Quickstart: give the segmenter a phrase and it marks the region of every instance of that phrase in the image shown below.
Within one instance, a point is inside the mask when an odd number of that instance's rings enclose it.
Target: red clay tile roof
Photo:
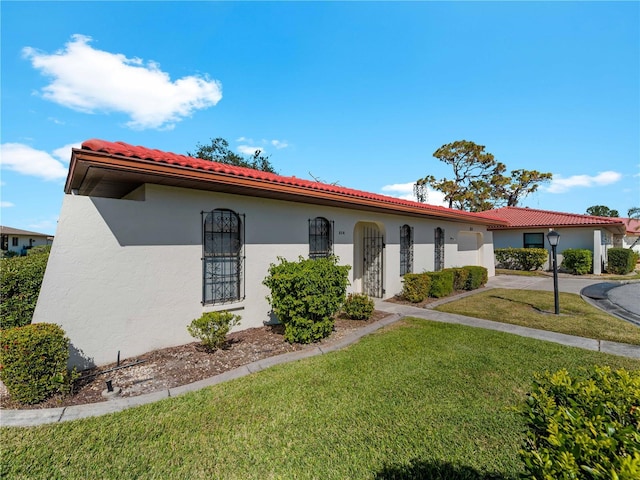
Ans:
[[[623,225],[623,221],[619,218],[584,215],[517,207],[506,207],[498,209],[482,212],[487,216],[499,220],[504,220],[508,222],[510,226],[494,226],[489,229],[502,229],[532,227],[548,227],[573,226],[577,227],[588,226],[612,226],[619,227]]]
[[[124,157],[148,161],[158,164],[177,166],[191,170],[207,171],[213,174],[223,174],[233,177],[243,177],[253,179],[262,183],[291,186],[300,192],[304,191],[307,195],[311,192],[328,193],[344,199],[345,203],[356,203],[360,201],[372,201],[378,204],[384,204],[396,207],[399,211],[403,207],[414,209],[418,209],[426,215],[462,220],[468,220],[475,223],[490,224],[496,221],[494,217],[489,217],[482,213],[473,213],[441,207],[353,189],[292,177],[283,176],[257,170],[229,165],[139,146],[135,146],[122,142],[112,142],[96,139],[92,139],[82,143],[82,149],[105,153],[111,156]]]
[[[640,235],[640,219],[639,219],[622,218],[621,220],[625,223],[627,234],[634,235]]]

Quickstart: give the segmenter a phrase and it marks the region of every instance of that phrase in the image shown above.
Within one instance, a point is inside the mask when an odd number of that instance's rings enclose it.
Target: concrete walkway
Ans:
[[[427,309],[376,300],[376,309],[390,313],[392,315],[359,330],[330,345],[285,354],[261,360],[195,383],[133,397],[113,399],[99,403],[49,409],[17,410],[0,410],[0,426],[29,426],[73,420],[102,415],[176,396],[254,373],[272,366],[326,353],[344,348],[378,329],[395,322],[405,316],[410,316],[438,322],[451,323],[499,331],[580,348],[634,358],[640,358],[640,346],[590,339],[523,327],[436,311],[432,307],[461,297],[448,297],[432,304]],[[553,291],[553,280],[549,277],[533,277],[502,275],[490,278],[486,287],[463,295],[471,295],[490,288],[505,288]],[[580,279],[571,277],[559,279],[559,291],[578,294],[587,287],[603,283],[596,279]],[[636,288],[640,288],[640,282],[627,285],[621,284],[606,290],[610,293],[622,288],[615,296],[625,297],[620,302],[632,308],[639,302]],[[632,299],[626,299],[628,295],[636,296]]]

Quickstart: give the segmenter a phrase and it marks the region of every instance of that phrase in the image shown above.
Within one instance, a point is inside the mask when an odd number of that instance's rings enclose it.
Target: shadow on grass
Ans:
[[[489,295],[489,298],[497,299],[530,307],[532,309],[538,313],[545,314],[553,314],[554,312],[541,309],[535,306],[534,304],[522,301],[520,301],[498,295]]]
[[[501,473],[492,472],[486,473],[481,472],[471,467],[463,465],[455,465],[447,462],[427,461],[416,459],[407,465],[395,465],[387,466],[374,477],[377,480],[417,480],[421,479],[426,480],[515,480],[518,476],[506,476]]]

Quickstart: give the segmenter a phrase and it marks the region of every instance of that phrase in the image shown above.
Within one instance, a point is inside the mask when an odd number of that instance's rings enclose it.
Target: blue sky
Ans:
[[[452,178],[451,168],[431,156],[441,145],[463,139],[481,144],[510,170],[522,168],[554,173],[554,181],[523,201],[522,206],[578,213],[592,205],[603,204],[625,215],[629,208],[640,206],[640,2],[411,2],[403,3],[279,2],[1,2],[1,179],[2,225],[54,234],[60,209],[71,146],[92,138],[124,142],[183,154],[214,137],[225,137],[235,151],[263,149],[280,174],[317,179],[351,188],[397,196],[410,195],[412,182],[427,175]],[[440,204],[439,194],[430,193],[430,203]]]

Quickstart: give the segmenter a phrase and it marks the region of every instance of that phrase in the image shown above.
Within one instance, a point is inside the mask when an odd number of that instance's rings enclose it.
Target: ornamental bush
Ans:
[[[204,348],[212,352],[223,346],[226,340],[226,336],[233,327],[240,324],[241,316],[233,314],[227,311],[205,312],[201,317],[193,320],[187,328],[188,332],[195,338],[200,339]]]
[[[464,267],[456,267],[447,269],[453,273],[453,287],[454,291],[465,290],[467,286],[467,282],[469,278],[469,270]]]
[[[638,253],[630,249],[622,248],[610,248],[607,252],[608,261],[607,266],[607,273],[621,274],[623,275],[634,271],[636,265],[638,260]]]
[[[488,272],[487,268],[480,266],[465,266],[463,267],[468,273],[468,275],[465,287],[465,290],[474,290],[479,288],[483,286],[487,283],[488,279]]]
[[[61,327],[55,324],[43,323],[39,323],[6,329],[1,331],[0,345],[0,378],[7,388],[12,399],[25,404],[32,404],[40,402],[55,393],[66,393],[70,391],[76,373],[67,371],[67,363],[69,356],[69,341]]]
[[[453,292],[454,278],[454,273],[450,270],[444,270],[437,272],[425,272],[430,277],[431,283],[430,281],[429,297],[438,298],[449,296]]]
[[[547,260],[548,256],[547,250],[543,248],[510,248],[501,248],[495,249],[495,256],[499,266],[506,269],[530,271],[531,270],[537,270],[541,268]]]
[[[545,479],[607,479],[630,480],[640,478],[640,371],[612,370],[608,367],[597,367],[592,371],[585,371],[573,376],[566,370],[536,376],[532,390],[521,410],[528,428],[520,455],[526,469],[526,478]]]
[[[350,293],[345,300],[343,308],[344,313],[351,319],[358,320],[365,320],[371,317],[375,308],[375,303],[368,295],[359,293]]]
[[[563,251],[563,260],[561,266],[564,269],[574,274],[581,275],[589,273],[592,271],[592,251],[585,249],[567,249]]]
[[[348,273],[351,267],[338,265],[338,258],[333,256],[328,258],[308,259],[301,257],[296,263],[279,257],[279,264],[270,264],[268,275],[263,282],[272,292],[267,298],[279,320],[285,325],[284,339],[292,343],[311,343],[326,337],[334,330],[334,316],[340,309],[345,300],[346,288],[348,284]]]
[[[418,303],[428,298],[431,282],[431,278],[427,275],[423,273],[419,274],[409,273],[404,275],[402,280],[403,284],[401,295],[407,301],[414,303]]]
[[[32,319],[48,259],[50,247],[46,247],[26,256],[0,259],[0,328],[6,328],[22,326],[30,324]]]

